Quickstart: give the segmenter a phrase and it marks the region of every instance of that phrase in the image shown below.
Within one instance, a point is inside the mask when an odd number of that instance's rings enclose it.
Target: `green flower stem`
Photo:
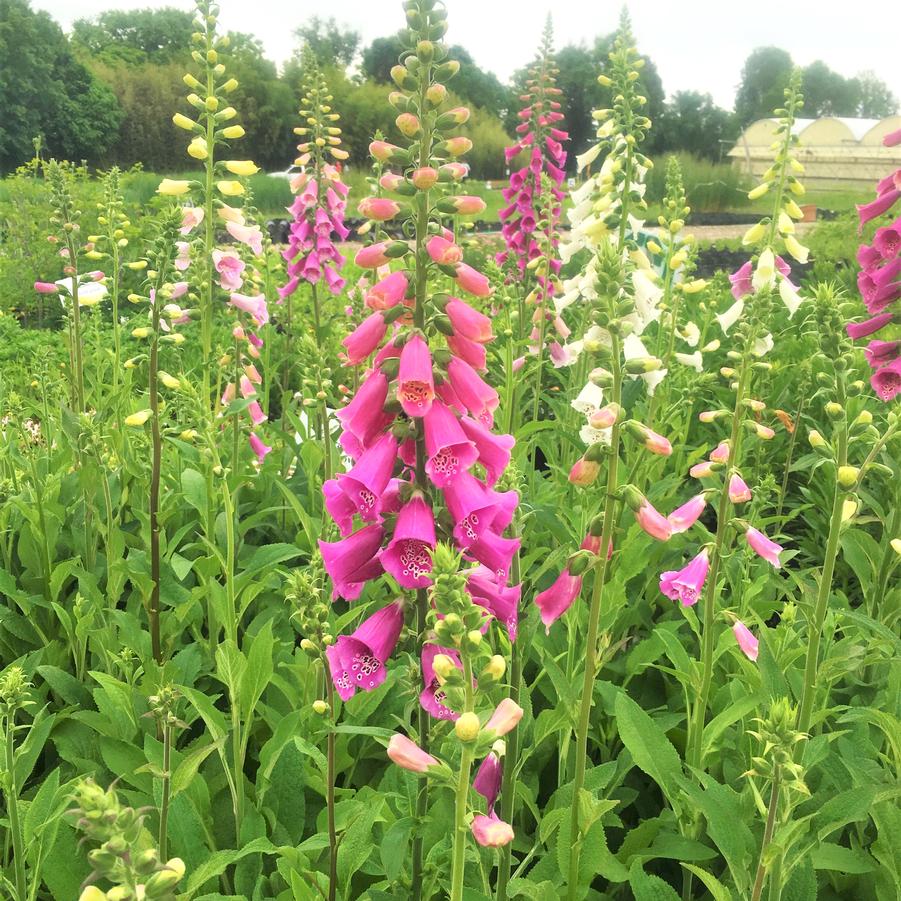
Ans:
[[[148,613],[153,657],[158,664],[162,664],[160,610],[160,535],[159,512],[162,451],[158,384],[159,380],[159,339],[161,298],[157,295],[151,302],[152,325],[148,375],[151,416],[152,456],[149,501],[151,585]]]
[[[781,521],[787,491],[790,472],[792,464],[797,437],[806,401],[806,397],[802,396],[798,404],[795,420],[795,426],[790,436],[779,499],[776,511],[776,519]]]
[[[10,712],[5,721],[6,743],[6,767],[8,783],[7,805],[9,824],[13,848],[13,855],[16,891],[18,901],[26,901],[26,891],[25,856],[22,827],[19,819],[18,798],[15,770],[16,758],[14,740],[14,714]]]
[[[831,593],[834,568],[838,553],[844,501],[848,495],[836,482],[834,489],[834,495],[825,555],[813,616],[808,623],[808,638],[803,682],[797,722],[798,731],[805,733],[809,731],[817,680],[819,649],[823,625]],[[836,469],[847,464],[849,433],[847,419],[844,415],[838,427]],[[837,381],[837,401],[844,408],[845,396],[843,379],[840,375]]]
[[[330,719],[330,726],[327,738],[327,777],[326,798],[329,844],[329,878],[328,901],[335,901],[337,892],[337,859],[338,847],[335,810],[336,748],[336,733],[334,729],[336,722],[336,705],[334,687],[332,680],[328,675],[327,662],[323,657],[323,667],[325,674],[326,693]]]
[[[426,247],[429,219],[429,191],[417,191],[415,218],[415,304],[413,312],[414,327],[425,329],[425,306],[428,290],[428,257]],[[418,901],[422,898],[423,860],[422,824],[428,812],[428,781],[423,775],[420,779],[416,802],[414,835],[412,849],[412,901]],[[421,417],[416,421],[415,458],[415,485],[422,492],[427,491],[425,464],[426,458],[424,428]],[[426,635],[429,605],[427,591],[419,588],[416,594],[416,623],[419,651]],[[418,166],[422,168],[430,164],[434,129],[428,125],[428,117],[423,117]],[[428,752],[429,740],[429,715],[420,704],[417,711],[417,729],[419,746]],[[428,108],[427,92],[431,78],[430,72],[426,71],[420,76],[419,95],[419,108],[422,112]]]
[[[171,755],[173,740],[173,726],[167,721],[163,728],[163,751],[162,796],[160,808],[159,838],[158,842],[159,846],[160,859],[164,861],[168,860],[168,817],[170,805],[171,789]]]
[[[473,742],[462,742],[462,748],[460,766],[455,794],[455,807],[450,901],[462,901],[465,870],[465,853],[469,829],[466,820],[468,805],[471,767],[473,759]],[[472,667],[468,653],[461,653],[463,669],[463,681],[465,696],[463,713],[473,712],[473,682]]]
[[[766,876],[765,856],[772,839],[774,833],[780,793],[781,773],[780,767],[776,765],[771,790],[767,816],[751,899],[751,901],[759,901]]]
[[[716,614],[718,595],[718,579],[728,525],[729,500],[727,486],[724,482],[721,492],[717,512],[717,530],[710,558],[710,564],[703,605],[701,669],[701,682],[689,727],[687,747],[687,763],[694,768],[700,768],[702,764],[702,743],[712,678],[716,633]],[[750,388],[751,372],[751,350],[755,336],[753,328],[748,343],[749,350],[744,355],[737,388],[731,428],[729,456],[725,472],[725,479],[739,461],[742,432],[741,426],[744,399]]]
[[[518,759],[518,729],[513,729],[506,738],[506,751],[504,756],[501,793],[501,820],[512,824],[515,802],[516,775]],[[523,642],[511,642],[510,698],[519,705],[522,691],[523,665]],[[512,859],[512,846],[508,843],[501,848],[495,901],[506,901],[508,884],[511,877]],[[511,584],[520,584],[521,577],[519,552],[513,556],[511,568]],[[511,531],[511,538],[519,535],[518,522],[514,518],[514,525]]]
[[[602,532],[597,562],[594,567],[594,580],[589,611],[582,692],[576,732],[575,769],[570,809],[570,849],[567,887],[569,901],[577,901],[579,886],[579,870],[581,847],[584,836],[580,835],[579,814],[579,799],[586,775],[588,733],[597,665],[598,635],[604,585],[607,573],[608,561],[607,551],[612,537],[615,515],[620,442],[620,422],[612,427]],[[620,405],[622,399],[622,375],[619,337],[612,334],[613,384],[611,390],[611,401]]]

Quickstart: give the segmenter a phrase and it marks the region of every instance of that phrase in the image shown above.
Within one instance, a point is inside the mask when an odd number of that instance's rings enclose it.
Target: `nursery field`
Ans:
[[[523,80],[505,183],[468,180],[468,108],[448,101],[460,64],[443,44],[453,3],[406,0],[396,12],[404,49],[391,73],[398,144],[372,135],[370,169],[347,168],[340,110],[314,57],[305,58],[291,176],[266,176],[248,157],[229,49],[212,0],[197,0],[192,69],[183,76],[189,114],[173,113],[187,149],[182,172],[99,170],[41,155],[0,182],[0,898],[16,901],[355,901],[557,901],[897,901],[901,896],[901,408],[901,168],[867,191],[807,191],[793,126],[804,102],[797,72],[773,114],[772,165],[759,182],[687,155],[650,160],[641,50],[626,13],[597,80],[608,101],[594,112],[590,147],[570,147],[548,24]],[[738,236],[712,244],[694,238],[691,213],[734,213]],[[802,226],[806,203],[831,212]]]

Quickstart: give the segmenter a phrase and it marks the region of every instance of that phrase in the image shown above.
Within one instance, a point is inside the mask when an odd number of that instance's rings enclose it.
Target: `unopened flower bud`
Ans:
[[[843,465],[838,468],[837,475],[837,482],[840,487],[847,490],[853,487],[857,482],[859,477],[860,471],[857,467],[849,465]]]
[[[481,729],[481,724],[479,718],[475,713],[470,711],[460,715],[455,724],[455,733],[460,740],[464,742],[473,742],[478,736]]]
[[[329,710],[328,702],[322,699],[318,699],[313,702],[312,707],[315,713],[321,716],[326,714]]]

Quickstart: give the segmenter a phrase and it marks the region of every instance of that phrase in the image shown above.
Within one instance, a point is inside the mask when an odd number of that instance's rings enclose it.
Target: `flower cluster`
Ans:
[[[348,234],[344,219],[348,187],[341,181],[340,165],[349,155],[341,147],[339,116],[332,108],[333,97],[312,53],[304,55],[305,92],[300,113],[306,124],[293,130],[302,140],[297,147],[299,155],[295,163],[302,170],[291,178],[290,186],[296,197],[288,210],[294,218],[290,228],[288,244],[281,254],[287,262],[288,282],[278,290],[282,300],[294,292],[302,280],[314,285],[323,280],[331,294],[340,293],[346,281],[339,274],[345,260],[335,247],[335,239],[344,240]]]
[[[387,573],[401,590],[422,590],[431,586],[432,559],[439,537],[452,541],[468,560],[478,564],[468,574],[468,591],[487,615],[500,619],[514,637],[519,588],[506,585],[520,541],[502,536],[518,502],[517,494],[493,489],[509,460],[513,438],[491,432],[499,395],[480,375],[486,368],[486,344],[493,339],[490,319],[459,297],[429,292],[428,279],[433,271],[452,277],[461,291],[481,298],[491,293],[487,278],[462,261],[462,250],[440,220],[466,203],[467,197],[445,197],[430,202],[430,188],[456,182],[467,170],[456,159],[472,146],[468,139],[447,134],[469,116],[464,108],[441,110],[447,91],[442,81],[459,70],[438,40],[447,29],[444,8],[410,3],[403,61],[391,73],[400,90],[391,95],[399,130],[412,139],[409,149],[374,141],[370,152],[401,170],[391,174],[410,204],[369,196],[360,203],[362,214],[377,221],[399,218],[414,241],[379,241],[360,250],[355,262],[365,269],[382,269],[383,276],[366,291],[365,304],[372,311],[343,342],[348,365],[368,364],[356,395],[337,415],[342,427],[339,443],[354,465],[323,485],[326,507],[343,537],[335,542],[319,541],[324,563],[333,584],[333,597],[357,600],[365,584]],[[339,638],[330,657],[333,678],[343,698],[374,687],[383,677],[381,669],[401,630],[403,601],[386,606],[345,640]]]
[[[791,281],[791,266],[777,251],[776,243],[780,241],[789,255],[800,263],[807,263],[809,251],[795,236],[795,221],[803,218],[803,212],[791,195],[802,197],[806,190],[797,176],[805,170],[795,154],[798,138],[795,132],[795,118],[805,99],[800,92],[800,74],[797,70],[785,92],[785,106],[774,111],[778,123],[774,132],[776,152],[773,164],[763,174],[760,184],[749,192],[748,198],[754,201],[772,193],[774,200],[773,213],[749,228],[742,239],[743,245],[761,247],[755,264],[751,259],[729,276],[735,303],[717,318],[724,334],[743,316],[747,297],[776,289],[791,317],[802,301],[798,286]],[[755,354],[762,357],[773,345],[771,335],[757,335],[755,342]]]
[[[848,334],[855,339],[873,335],[901,321],[901,309],[897,302],[901,295],[901,216],[889,224],[877,228],[871,242],[860,246],[857,257],[862,269],[858,276],[858,286],[871,319],[846,325]],[[866,360],[874,371],[871,379],[873,390],[880,399],[886,402],[891,401],[901,393],[901,340],[890,336],[888,340],[872,339],[866,349]],[[901,197],[901,168],[878,182],[876,199],[858,207],[861,228],[871,220],[889,212]],[[884,137],[885,146],[901,145],[901,129]]]
[[[468,811],[468,790],[469,769],[475,756],[485,755],[472,786],[486,800],[487,812],[471,818],[471,830],[478,844],[490,847],[504,846],[513,839],[512,827],[500,819],[494,810],[501,786],[504,743],[501,739],[517,725],[523,714],[522,708],[508,697],[496,705],[490,714],[479,715],[477,708],[485,701],[491,703],[487,695],[505,675],[506,665],[503,655],[492,654],[489,641],[483,637],[484,610],[471,593],[465,572],[460,572],[460,556],[449,544],[439,543],[434,552],[434,580],[430,593],[431,604],[429,641],[422,649],[423,678],[426,683],[423,693],[423,705],[437,717],[454,720],[454,733],[463,746],[460,777],[458,781],[458,823],[464,820]],[[402,735],[394,735],[388,749],[389,757],[404,768],[441,776],[449,772],[451,768]]]
[[[521,122],[516,126],[517,141],[504,151],[508,164],[525,153],[526,163],[510,175],[509,185],[501,191],[508,205],[499,212],[506,249],[498,254],[497,261],[502,264],[509,259],[514,260],[521,274],[525,272],[526,264],[542,252],[534,235],[540,220],[547,219],[546,228],[550,233],[559,219],[564,192],[561,187],[564,181],[566,156],[562,144],[570,136],[560,128],[564,117],[560,111],[562,91],[555,84],[556,68],[553,63],[552,29],[549,16],[537,61],[529,68],[520,100],[524,105],[517,115]],[[543,191],[542,178],[547,178],[551,186],[548,192]],[[560,262],[555,260],[554,273],[559,272]],[[551,197],[549,205],[544,203],[546,193]]]
[[[204,363],[204,393],[209,395],[214,314],[213,305],[213,284],[217,275],[219,285],[236,305],[252,303],[241,291],[245,265],[237,249],[217,249],[214,217],[222,223],[233,241],[247,246],[255,257],[263,253],[261,229],[246,218],[247,209],[231,206],[231,200],[246,195],[245,179],[260,171],[251,160],[219,159],[217,151],[245,135],[244,127],[233,123],[238,114],[227,98],[238,88],[238,80],[226,76],[226,68],[220,57],[230,44],[230,38],[217,32],[218,5],[207,0],[196,0],[197,14],[194,23],[198,30],[192,34],[192,59],[200,68],[200,78],[188,72],[182,80],[191,91],[186,98],[193,115],[175,113],[172,122],[192,136],[187,149],[188,156],[203,163],[205,177],[201,180],[163,179],[158,188],[159,194],[192,200],[193,204],[183,208],[182,234],[187,239],[180,242],[176,269],[187,271],[198,251],[201,271],[196,277],[201,289],[200,305],[201,339]],[[193,232],[202,225],[201,234]]]
[[[159,901],[174,901],[176,886],[185,874],[185,864],[180,858],[173,858],[163,862],[156,848],[147,846],[144,813],[122,805],[113,787],[105,791],[89,778],[76,784],[73,793],[76,806],[70,813],[86,840],[97,845],[88,856],[93,869],[92,882],[102,878],[112,882],[115,887],[105,891],[92,884],[82,892],[78,901],[105,901],[109,900],[136,901],[143,898]]]
[[[642,377],[651,395],[665,375],[661,361],[651,356],[640,339],[646,328],[660,317],[658,304],[662,295],[657,274],[637,240],[644,222],[633,215],[646,209],[643,178],[653,163],[638,149],[652,123],[639,111],[648,101],[637,89],[644,62],[635,49],[628,19],[625,15],[610,55],[610,75],[599,75],[598,82],[612,90],[612,108],[595,110],[591,116],[600,123],[597,132],[598,142],[577,158],[579,170],[586,170],[601,154],[605,154],[602,166],[572,193],[573,207],[567,214],[572,228],[569,242],[560,246],[561,257],[564,263],[586,250],[590,255],[578,273],[563,283],[563,293],[554,300],[558,315],[579,300],[587,309],[580,319],[588,324],[579,338],[566,345],[567,363],[573,363],[583,354],[611,353],[610,322],[621,331],[617,345],[629,367],[628,375],[633,378]],[[586,444],[609,441],[609,428],[592,425],[589,418],[602,408],[604,386],[593,378],[583,389],[572,405],[589,420],[581,434]],[[611,285],[604,282],[604,257],[615,271],[628,265],[617,297],[609,293]],[[613,309],[601,310],[607,302],[605,292],[616,301]]]

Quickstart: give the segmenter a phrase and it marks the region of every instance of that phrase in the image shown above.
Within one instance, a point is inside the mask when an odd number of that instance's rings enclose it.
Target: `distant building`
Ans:
[[[840,184],[870,187],[894,167],[901,167],[901,146],[885,147],[882,142],[884,136],[901,128],[901,115],[880,119],[825,117],[814,119],[796,119],[793,130],[799,140],[797,158],[806,167],[802,179],[805,185],[822,188]],[[758,179],[772,163],[773,155],[772,143],[778,139],[776,119],[761,119],[749,125],[728,154],[736,168]]]

